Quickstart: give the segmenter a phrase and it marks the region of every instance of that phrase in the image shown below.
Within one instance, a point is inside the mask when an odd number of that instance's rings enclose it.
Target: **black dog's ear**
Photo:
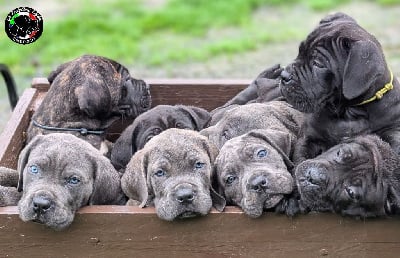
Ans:
[[[248,136],[257,138],[262,139],[278,151],[281,155],[283,159],[289,170],[293,168],[293,164],[290,158],[292,156],[294,148],[294,139],[292,135],[288,133],[283,132],[271,129],[256,129],[258,130],[253,130],[248,133]]]
[[[127,127],[116,141],[113,146],[111,154],[111,162],[116,169],[118,170],[126,167],[132,156],[137,150],[137,147],[135,143],[135,140],[139,131],[141,127],[137,123],[133,122],[132,124]]]
[[[92,195],[90,196],[89,203],[90,205],[121,204],[124,202],[125,198],[121,188],[121,184],[120,177],[118,173],[114,168],[111,163],[107,158],[102,155],[100,155],[96,152],[92,152],[94,153],[90,153],[89,158],[93,166],[94,173],[93,178],[94,181]]]
[[[99,82],[87,80],[80,85],[75,88],[74,93],[78,103],[79,109],[89,117],[92,118],[98,117],[100,118],[106,115],[110,112],[112,102],[111,97],[110,91],[106,85],[104,85],[102,81]]]
[[[342,88],[344,97],[349,100],[355,99],[368,91],[372,87],[377,84],[377,81],[381,81],[383,76],[385,75],[386,65],[382,52],[381,47],[372,41],[358,41],[351,43],[350,49],[343,73],[343,84]],[[383,85],[379,85],[377,86],[383,87]]]
[[[194,130],[199,131],[203,129],[207,124],[211,117],[210,113],[206,110],[202,108],[190,106],[179,106],[180,109],[189,116],[195,126]]]
[[[37,135],[29,142],[20,153],[18,161],[17,169],[19,176],[17,188],[18,192],[24,191],[23,190],[23,173],[25,169],[27,162],[28,162],[31,151],[42,141],[43,135]]]
[[[132,157],[126,168],[125,172],[121,179],[121,183],[122,189],[127,196],[132,200],[138,201],[140,203],[139,207],[145,207],[148,202],[150,197],[149,192],[150,190],[147,184],[147,172],[148,154],[146,150],[142,149],[135,153]]]

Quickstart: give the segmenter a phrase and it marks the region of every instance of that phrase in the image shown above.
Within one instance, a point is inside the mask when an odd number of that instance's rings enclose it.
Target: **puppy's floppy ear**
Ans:
[[[145,207],[149,200],[149,189],[147,185],[147,172],[148,154],[146,150],[142,149],[135,153],[132,157],[126,168],[125,172],[121,180],[121,185],[124,192],[130,199],[140,202],[139,207]]]
[[[372,41],[357,41],[349,44],[349,39],[343,39],[344,43],[350,46],[348,57],[344,68],[343,77],[343,84],[342,88],[344,97],[349,100],[354,99],[365,93],[379,81],[380,81],[385,74],[386,67],[386,63],[380,46],[376,43]],[[383,84],[376,86],[383,87]]]
[[[37,135],[30,141],[28,145],[26,145],[22,151],[21,151],[19,156],[17,170],[19,174],[17,189],[20,193],[23,189],[23,172],[27,163],[28,162],[31,151],[42,141],[43,135]]]
[[[192,121],[195,126],[194,130],[199,131],[203,129],[207,124],[211,117],[210,113],[206,110],[202,108],[190,106],[179,106],[179,109],[186,113]]]
[[[208,140],[204,140],[203,142],[203,146],[204,148],[207,152],[210,159],[211,169],[211,174],[210,178],[211,182],[210,189],[210,194],[214,208],[221,212],[223,211],[226,205],[226,201],[225,198],[214,189],[214,185],[216,184],[216,175],[215,164],[215,160],[219,152],[219,149],[212,143]]]
[[[117,140],[114,144],[111,154],[111,162],[116,169],[118,170],[126,167],[132,156],[136,152],[137,148],[135,143],[135,139],[137,136],[137,132],[140,126],[135,122],[129,126],[125,129]]]
[[[92,162],[94,171],[93,178],[94,182],[92,195],[91,195],[89,200],[89,204],[93,205],[116,204],[121,204],[124,200],[124,196],[121,188],[120,177],[118,173],[107,158],[100,154],[96,155],[90,155],[89,159]]]
[[[261,139],[268,143],[280,153],[285,163],[289,170],[293,169],[293,164],[290,158],[292,156],[294,148],[294,138],[291,134],[271,129],[256,129],[258,130],[253,130],[248,133],[248,137],[249,136]]]
[[[110,92],[107,86],[103,82],[91,80],[88,79],[80,85],[75,88],[74,93],[78,103],[80,110],[84,113],[90,118],[101,117],[108,114],[110,112],[112,101]]]

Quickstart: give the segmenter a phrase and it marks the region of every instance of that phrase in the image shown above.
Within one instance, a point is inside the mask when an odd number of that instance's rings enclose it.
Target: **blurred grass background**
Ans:
[[[106,56],[120,62],[128,67],[133,75],[138,78],[253,78],[266,67],[276,63],[286,64],[296,56],[298,45],[325,15],[334,11],[343,11],[356,18],[359,23],[377,37],[382,44],[393,71],[397,72],[400,67],[400,35],[398,31],[400,23],[400,0],[284,0],[141,0],[88,0],[84,1],[38,0],[25,1],[21,0],[0,0],[0,16],[3,20],[12,9],[21,6],[32,7],[42,14],[44,21],[44,32],[39,40],[30,45],[19,45],[8,39],[3,30],[0,35],[0,62],[8,65],[16,79],[19,94],[28,87],[33,77],[44,77],[59,64],[87,53]],[[10,111],[4,82],[0,81],[0,131],[9,117]]]

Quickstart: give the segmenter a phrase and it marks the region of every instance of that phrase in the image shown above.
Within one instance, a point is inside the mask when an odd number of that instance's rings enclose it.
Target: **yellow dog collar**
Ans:
[[[390,73],[391,79],[390,77],[390,82],[384,85],[384,87],[377,91],[374,96],[358,104],[355,105],[358,106],[366,104],[376,100],[380,100],[383,96],[384,94],[393,89],[393,74],[391,70],[390,69]]]

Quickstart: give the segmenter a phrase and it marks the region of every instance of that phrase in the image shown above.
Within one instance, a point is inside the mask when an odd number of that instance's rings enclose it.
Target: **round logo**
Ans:
[[[32,43],[38,39],[41,35],[43,31],[43,20],[41,15],[35,10],[29,7],[19,7],[10,12],[6,18],[5,23],[5,30],[9,38],[13,41],[19,44],[28,44]]]

